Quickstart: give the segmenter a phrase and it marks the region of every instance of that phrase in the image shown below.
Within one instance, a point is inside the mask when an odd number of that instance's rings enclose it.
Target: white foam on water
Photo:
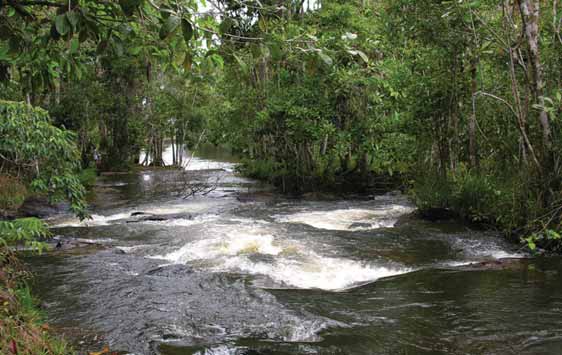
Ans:
[[[102,215],[94,214],[91,215],[91,219],[85,219],[81,221],[77,218],[71,218],[65,221],[60,222],[53,225],[52,227],[82,227],[99,226],[110,225],[112,222],[130,217],[130,212],[125,212],[106,216]]]
[[[209,203],[197,203],[191,202],[187,204],[174,205],[160,206],[152,206],[142,207],[144,206],[137,207],[135,211],[139,211],[143,212],[147,214],[162,215],[179,213],[192,212],[199,212],[204,210],[209,207]]]
[[[341,290],[383,278],[409,272],[409,269],[394,269],[378,266],[374,266],[347,259],[323,257],[313,253],[309,253],[309,257],[303,260],[282,259],[273,264],[261,262],[256,263],[243,258],[231,259],[223,265],[232,270],[238,269],[253,274],[263,274],[282,284],[298,288],[307,289]]]
[[[189,204],[181,205],[159,206],[141,206],[125,212],[119,212],[114,214],[106,215],[92,214],[90,219],[85,219],[81,221],[77,218],[72,217],[65,220],[52,220],[52,227],[81,227],[104,226],[122,222],[124,220],[140,218],[151,215],[164,215],[193,212],[200,212],[207,209],[208,205],[204,203],[191,203]],[[177,225],[190,225],[195,223],[187,222],[192,220],[184,219],[177,219],[180,220]],[[133,216],[131,215],[136,212],[143,212],[144,214],[137,216]],[[173,219],[165,221],[167,225],[173,223]],[[157,221],[138,221],[140,223],[159,222]]]
[[[171,219],[162,221],[143,221],[139,223],[154,225],[173,226],[191,226],[217,220],[220,216],[212,214],[210,215],[200,215],[190,219],[184,218]]]
[[[84,238],[77,238],[73,240],[77,241],[76,242],[92,244],[106,244],[113,243],[114,241],[114,239],[108,238],[90,239]]]
[[[193,354],[196,355],[234,355],[239,353],[239,350],[236,348],[232,348],[225,345],[221,345],[208,349],[203,350],[205,351],[199,351]]]
[[[393,204],[375,209],[342,209],[327,211],[319,211],[305,212],[282,216],[274,216],[277,220],[281,222],[306,224],[319,229],[349,231],[366,230],[382,228],[389,228],[394,226],[400,216],[410,213],[414,210],[411,206]]]
[[[495,259],[512,258],[521,258],[525,257],[525,254],[517,252],[514,252],[502,250],[497,249],[499,250],[495,250],[485,251],[480,255],[489,256],[490,256]]]
[[[263,224],[261,225],[271,224],[271,222],[264,220],[253,219],[243,218],[239,218],[236,217],[228,219],[233,222],[237,222],[247,224],[245,223],[256,224]]]
[[[168,260],[174,263],[187,263],[191,261],[207,259],[215,259],[243,254],[261,254],[278,255],[283,249],[274,243],[274,237],[270,235],[255,234],[252,230],[246,230],[246,234],[240,234],[235,231],[229,232],[226,236],[219,238],[206,239],[187,244],[175,251],[162,256],[153,256],[157,258]]]
[[[317,342],[321,340],[321,339],[318,333],[325,329],[336,325],[342,327],[346,325],[344,323],[338,322],[333,321],[333,324],[328,324],[327,322],[320,320],[314,320],[310,321],[304,320],[298,320],[298,324],[290,324],[285,334],[282,339],[287,342]]]
[[[442,265],[448,267],[458,267],[470,265],[474,263],[474,261],[452,261],[448,262],[444,262]]]
[[[105,183],[96,183],[95,187],[120,187],[129,185],[129,183],[125,182],[107,182]]]
[[[508,250],[507,247],[502,247],[499,242],[493,239],[485,240],[458,239],[452,243],[453,245],[460,248],[465,256],[470,260],[467,261],[480,261],[484,259],[522,258],[526,256],[524,253]]]
[[[238,272],[254,275],[265,275],[284,287],[310,289],[340,290],[386,277],[404,273],[411,271],[410,269],[379,266],[344,258],[323,256],[315,252],[311,247],[293,240],[279,239],[264,225],[255,224],[251,225],[224,225],[220,228],[211,229],[208,234],[215,237],[189,243],[178,249],[167,254],[152,256],[152,258],[163,259],[171,262],[184,264],[201,261],[208,261],[212,270],[218,272]]]

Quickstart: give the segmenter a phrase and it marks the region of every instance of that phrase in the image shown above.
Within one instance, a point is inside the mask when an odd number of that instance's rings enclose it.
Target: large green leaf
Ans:
[[[55,19],[55,26],[58,33],[63,36],[67,34],[70,30],[71,26],[67,19],[66,15],[62,14],[64,15],[58,15]]]
[[[184,39],[187,45],[189,45],[189,41],[192,39],[193,35],[193,27],[189,21],[185,19],[182,19],[181,22],[182,31]]]
[[[76,27],[80,19],[80,17],[78,13],[74,11],[70,11],[66,13],[66,16],[68,21],[72,26],[73,29],[76,29]]]
[[[180,24],[180,20],[179,16],[171,15],[165,21],[160,30],[159,37],[163,40],[167,38],[177,29]]]
[[[8,54],[9,50],[9,48],[3,44],[0,44],[0,61],[7,61],[9,58]]]
[[[50,37],[55,40],[56,40],[60,39],[60,35],[56,28],[56,25],[54,23],[51,25],[50,32]]]

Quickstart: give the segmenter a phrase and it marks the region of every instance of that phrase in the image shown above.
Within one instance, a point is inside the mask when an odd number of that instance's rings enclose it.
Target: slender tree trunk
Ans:
[[[514,41],[510,33],[516,29],[513,19],[513,9],[509,0],[503,2],[503,8],[505,21],[509,28],[507,32],[509,34],[505,41],[508,43],[507,49],[509,57],[509,70],[511,85],[511,89],[514,102],[513,110],[517,120],[517,125],[520,133],[520,137],[524,144],[523,148],[526,150],[522,154],[529,157],[538,171],[542,172],[542,166],[527,133],[527,116],[528,110],[522,106],[520,90],[515,68],[515,63],[518,59],[512,44]]]
[[[539,117],[539,121],[542,128],[543,146],[544,157],[543,160],[549,163],[551,151],[551,128],[547,113],[545,109],[544,90],[545,86],[543,76],[543,69],[540,56],[539,39],[540,0],[518,0],[520,11],[524,24],[526,37],[530,55],[530,65],[532,72],[532,83],[540,109]]]
[[[555,166],[552,145],[551,129],[547,111],[546,111],[544,94],[545,88],[540,52],[540,35],[539,31],[540,9],[540,0],[518,0],[519,7],[525,31],[529,53],[529,65],[531,73],[531,85],[535,94],[534,101],[538,103],[539,111],[538,119],[542,129],[542,155],[541,159],[542,171],[541,170],[542,201],[543,207],[547,207],[551,203],[552,194],[551,185],[557,185],[559,182],[559,177],[552,173]]]
[[[177,149],[175,145],[175,134],[171,134],[171,139],[172,157],[172,165],[175,166],[177,165],[176,160],[176,149]]]
[[[476,110],[474,104],[472,113],[469,117],[468,122],[469,150],[469,157],[470,167],[473,169],[478,169],[479,165],[478,153],[477,149],[476,126]],[[475,54],[470,63],[471,83],[471,90],[473,101],[478,89],[477,82],[477,68],[479,60],[478,56]]]

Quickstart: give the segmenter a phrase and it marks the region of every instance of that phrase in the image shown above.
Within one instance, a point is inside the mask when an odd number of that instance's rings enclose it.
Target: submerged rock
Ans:
[[[127,253],[123,250],[119,248],[116,248],[112,251],[116,254],[123,255]]]
[[[131,214],[132,217],[136,217],[141,216],[140,218],[127,220],[126,223],[137,223],[149,221],[156,221],[156,222],[172,220],[177,219],[185,219],[192,220],[194,215],[184,213],[180,213],[161,215],[152,214],[141,212],[135,212]]]
[[[131,215],[132,217],[137,216],[143,215],[147,215],[149,213],[143,212],[142,212],[138,211],[140,212],[132,212]]]
[[[459,217],[454,211],[446,208],[430,208],[428,209],[419,210],[419,216],[422,218],[433,222],[438,221],[444,221],[453,220]]]
[[[51,252],[63,252],[61,253],[77,250],[75,251],[86,250],[99,250],[108,246],[102,242],[104,241],[98,241],[78,238],[70,237],[63,237],[58,235],[46,242],[49,244]]]
[[[501,258],[503,259],[488,260],[480,262],[477,262],[462,266],[463,269],[476,269],[480,270],[484,269],[495,270],[506,270],[508,269],[515,270],[527,267],[529,259],[525,258]]]
[[[352,229],[367,228],[372,228],[372,224],[371,223],[359,222],[354,222],[356,223],[352,223],[349,228]]]
[[[26,199],[22,205],[17,211],[16,214],[17,217],[31,217],[44,218],[65,212],[69,207],[68,203],[64,203],[52,204],[48,201],[47,197],[31,196]]]

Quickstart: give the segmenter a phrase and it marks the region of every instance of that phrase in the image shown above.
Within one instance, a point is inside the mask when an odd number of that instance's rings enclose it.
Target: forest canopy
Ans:
[[[73,131],[82,169],[92,165],[93,151],[101,153],[101,170],[126,170],[138,162],[142,150],[153,158],[140,163],[163,166],[163,146],[171,141],[174,147],[174,164],[181,165],[180,147],[194,147],[200,139],[233,148],[244,158],[242,173],[272,182],[283,191],[301,193],[316,189],[367,190],[375,187],[407,189],[421,209],[447,208],[470,220],[498,226],[507,231],[521,228],[545,232],[560,223],[561,82],[562,70],[561,6],[558,1],[519,0],[509,1],[337,1],[220,1],[123,0],[119,1],[2,1],[0,5],[0,76],[3,100],[20,101],[48,110],[55,126]]]

